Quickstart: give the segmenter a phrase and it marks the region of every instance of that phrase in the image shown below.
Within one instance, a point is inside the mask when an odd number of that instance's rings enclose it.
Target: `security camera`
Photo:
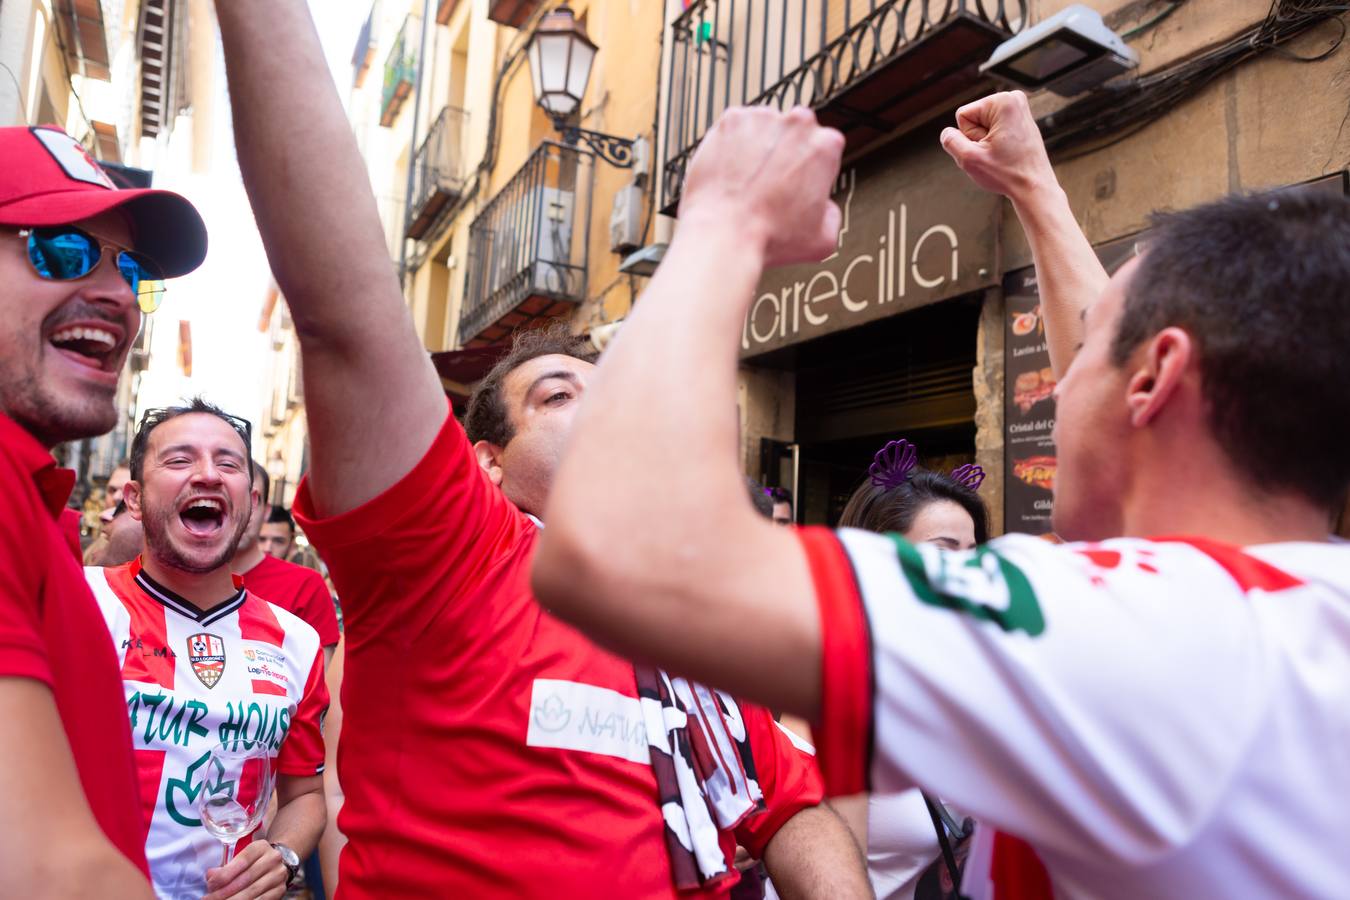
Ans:
[[[1096,87],[1110,78],[1138,67],[1138,54],[1117,34],[1106,26],[1098,12],[1081,4],[1074,4],[1001,44],[980,68],[980,72],[1015,86],[1028,89],[1046,88],[1059,96],[1071,97]]]

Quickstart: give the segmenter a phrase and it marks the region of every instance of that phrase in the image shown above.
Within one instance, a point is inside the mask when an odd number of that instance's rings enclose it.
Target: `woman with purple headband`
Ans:
[[[988,512],[977,491],[985,476],[980,466],[964,465],[948,474],[917,468],[917,448],[903,438],[888,443],[876,455],[865,480],[853,493],[843,511],[839,526],[878,532],[897,532],[912,543],[929,542],[951,550],[967,550],[988,540]],[[972,826],[940,803],[915,789],[894,795],[860,795],[832,801],[836,809],[844,817],[866,851],[870,879],[878,898],[924,899],[950,896],[952,882],[944,870],[944,856],[962,856]]]

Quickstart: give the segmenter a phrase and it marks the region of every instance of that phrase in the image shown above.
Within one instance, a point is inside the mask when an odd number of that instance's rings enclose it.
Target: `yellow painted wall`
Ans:
[[[433,351],[458,346],[457,327],[468,261],[468,229],[473,220],[522,167],[542,141],[559,139],[548,117],[535,105],[527,60],[522,52],[530,32],[497,25],[487,19],[487,0],[462,0],[445,26],[437,26],[428,44],[421,127],[422,135],[444,106],[461,104],[468,112],[464,152],[470,174],[487,158],[476,194],[432,245],[424,247],[425,262],[407,284],[414,315],[426,346]],[[582,0],[571,5],[599,49],[582,109],[583,128],[653,141],[663,4],[652,0]],[[623,316],[631,305],[633,284],[618,272],[620,257],[610,251],[608,223],[615,193],[632,179],[631,173],[596,161],[589,233],[588,299],[573,317],[577,331]],[[490,157],[487,137],[496,99],[496,145]],[[410,102],[394,128],[401,134],[407,134]],[[498,86],[502,66],[515,54],[515,59]],[[390,183],[389,190],[401,197],[405,186]],[[648,178],[648,191],[655,189],[655,178]]]

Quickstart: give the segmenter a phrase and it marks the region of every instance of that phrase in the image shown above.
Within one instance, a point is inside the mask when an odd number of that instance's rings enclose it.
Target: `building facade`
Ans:
[[[0,126],[50,125],[62,128],[82,143],[123,186],[140,187],[154,184],[154,170],[178,157],[188,166],[205,164],[193,150],[207,144],[198,131],[210,124],[210,89],[214,20],[209,0],[7,0],[0,4]],[[116,465],[126,458],[135,427],[140,386],[150,360],[155,317],[146,316],[119,385],[117,407],[122,413],[117,426],[108,434],[57,448],[58,455],[77,472],[76,501],[95,496]],[[179,117],[197,112],[176,140],[172,137]],[[190,346],[178,352],[190,362]]]
[[[355,50],[352,110],[418,327],[453,396],[462,396],[515,329],[563,317],[580,333],[623,319],[645,282],[629,254],[656,255],[675,227],[684,166],[719,112],[734,104],[808,105],[848,138],[836,199],[845,213],[838,251],[827,261],[766,273],[741,334],[743,456],[748,475],[794,490],[801,523],[833,523],[879,447],[900,435],[916,443],[926,466],[982,465],[994,530],[1047,531],[1055,466],[1053,388],[1026,241],[1008,204],[969,184],[938,146],[937,135],[959,105],[998,87],[977,70],[1000,43],[1067,7],[1061,0],[665,0],[579,0],[570,6],[599,50],[574,125],[636,141],[632,168],[618,168],[587,142],[567,143],[535,101],[526,49],[549,4],[524,0],[380,0]],[[1350,154],[1350,52],[1339,46],[1344,22],[1289,0],[1099,0],[1089,3],[1140,57],[1137,69],[1068,99],[1040,91],[1031,96],[1060,178],[1085,231],[1109,268],[1127,259],[1153,210],[1185,207],[1237,191],[1285,187],[1345,192]]]
[[[270,495],[262,498],[264,502],[290,508],[301,477],[308,468],[309,458],[308,434],[298,340],[286,304],[274,284],[265,299],[257,330],[266,336],[269,346],[265,364],[263,412],[258,421],[259,430],[254,450],[256,460],[266,468],[270,481]]]

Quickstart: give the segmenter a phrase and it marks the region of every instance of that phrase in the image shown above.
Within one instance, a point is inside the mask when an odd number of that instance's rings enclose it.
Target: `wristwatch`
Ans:
[[[296,852],[286,845],[271,841],[271,846],[279,853],[288,873],[286,888],[292,886],[301,868],[301,862]]]

